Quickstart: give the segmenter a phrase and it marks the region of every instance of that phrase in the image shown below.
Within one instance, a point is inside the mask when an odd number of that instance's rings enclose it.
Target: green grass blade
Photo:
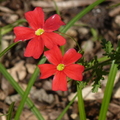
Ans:
[[[64,115],[72,104],[76,98],[77,97],[77,93],[74,97],[65,108],[57,118],[56,120],[61,120]]]
[[[60,12],[57,5],[55,0],[52,0],[55,6],[56,12],[59,16],[60,14]]]
[[[116,64],[115,63],[115,59],[112,63],[110,71],[108,78],[107,84],[105,89],[104,96],[102,101],[102,105],[100,110],[99,119],[97,120],[106,120],[106,116],[109,104],[112,92],[114,84],[115,77],[118,69]]]
[[[0,53],[0,57],[1,57],[6,53],[14,46],[18,43],[20,42],[16,42],[9,45],[9,46]]]
[[[13,30],[14,27],[19,25],[27,21],[24,19],[21,19],[17,20],[17,21],[13,23],[0,28],[0,53],[1,51],[0,56],[1,58],[8,50],[9,52],[9,48],[10,49],[15,45],[19,42],[14,43],[10,45],[4,50],[1,52],[2,48],[2,35],[4,35]]]
[[[10,106],[8,112],[7,119],[5,120],[12,120],[12,115],[14,107],[14,101]]]
[[[103,2],[104,1],[106,0],[95,0],[97,1],[87,7],[82,11],[79,13],[68,23],[67,24],[66,26],[61,28],[60,31],[60,32],[65,33],[70,27],[74,25],[74,23],[84,16],[86,14],[96,6]]]
[[[24,93],[24,92],[20,86],[19,85],[8,72],[2,64],[0,62],[0,71],[3,75],[10,83],[14,88],[21,96],[22,97]],[[36,116],[38,119],[39,120],[43,120],[43,118],[41,114],[38,109],[37,109],[32,101],[28,98],[27,97],[26,102],[27,104],[31,110]]]
[[[78,104],[79,116],[80,120],[86,120],[85,108],[83,99],[82,94],[82,89],[81,84],[78,84],[77,86],[78,100]]]
[[[12,116],[14,105],[14,101],[13,104],[12,102],[10,106],[7,114],[0,115],[0,117],[3,116],[7,116],[6,120],[12,120]]]
[[[30,93],[30,91],[37,77],[39,72],[39,68],[37,66],[33,74],[32,75],[32,76],[29,81],[29,83],[25,91],[19,106],[16,113],[15,120],[18,120],[22,111],[27,98],[29,93]],[[45,63],[46,59],[45,57],[42,57],[40,60],[39,64],[41,64]],[[44,118],[41,118],[41,120],[44,120]]]
[[[20,19],[15,22],[11,24],[5,26],[1,28],[1,35],[7,34],[8,33],[13,30],[14,27],[26,22],[26,20],[24,19]]]
[[[2,38],[1,31],[1,27],[0,30],[0,53],[2,49]]]

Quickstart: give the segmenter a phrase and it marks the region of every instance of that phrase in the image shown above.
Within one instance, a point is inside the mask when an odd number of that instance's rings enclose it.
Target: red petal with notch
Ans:
[[[15,42],[19,41],[23,41],[31,39],[35,37],[34,30],[26,27],[15,27],[14,29],[14,33],[16,37],[14,40]]]
[[[30,11],[25,13],[25,17],[27,20],[30,26],[35,30],[39,28],[43,28],[44,24],[44,13],[42,9],[43,8],[37,7],[32,11]]]
[[[53,41],[50,43],[53,43],[53,45],[57,45],[61,46],[65,44],[66,42],[65,38],[58,34],[53,32],[49,33],[50,32],[46,33],[48,32],[44,33],[43,35],[47,37],[49,41]],[[44,38],[43,37],[43,39],[44,39]],[[47,41],[46,40],[46,42],[47,42]],[[49,47],[48,46],[48,48],[49,48]]]
[[[63,71],[68,77],[74,79],[75,80],[82,81],[83,77],[82,73],[84,70],[84,66],[76,64],[71,64],[73,65],[66,66],[64,70]]]
[[[55,66],[51,64],[42,64],[38,65],[38,66],[40,70],[41,74],[40,78],[43,79],[47,78],[54,74],[56,71],[56,66]]]
[[[59,29],[61,27],[59,26],[65,25],[65,23],[61,21],[61,19],[59,15],[57,14],[56,14],[52,16],[47,19],[45,23],[44,30],[48,32],[51,32]]]
[[[56,91],[60,90],[63,91],[67,91],[67,80],[66,75],[62,72],[57,72],[53,79],[52,86],[52,90]]]
[[[53,48],[45,52],[44,54],[49,61],[50,62],[55,65],[59,65],[57,64],[61,63],[62,58],[62,54],[60,50],[57,46],[54,46]]]
[[[81,54],[76,52],[76,50],[71,48],[72,49],[70,49],[64,54],[63,58],[63,62],[66,66],[67,65],[71,64],[75,62],[83,56]]]
[[[32,58],[38,59],[43,52],[44,48],[44,43],[42,39],[39,38],[41,37],[35,37],[34,39],[30,40],[26,48],[24,55],[26,57],[34,57]]]

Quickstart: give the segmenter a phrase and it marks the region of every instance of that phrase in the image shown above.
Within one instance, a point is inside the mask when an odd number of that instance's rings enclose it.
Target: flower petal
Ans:
[[[62,72],[57,72],[53,79],[52,86],[52,90],[56,91],[60,90],[63,91],[67,91],[67,80],[66,75]]]
[[[30,40],[26,48],[24,55],[26,57],[32,57],[36,59],[38,59],[43,52],[44,47],[44,43],[42,39],[39,38],[41,37],[35,37],[34,39]]]
[[[55,45],[57,45],[61,46],[65,44],[66,42],[65,38],[60,35],[56,33],[52,32],[49,33],[48,31],[48,33],[46,32],[42,35],[41,36],[43,39],[45,43],[45,46],[50,49]],[[49,44],[48,45],[48,43],[49,43]]]
[[[57,46],[54,46],[53,48],[45,52],[44,53],[44,54],[49,61],[50,62],[55,65],[59,65],[57,64],[61,63],[62,58],[62,54],[60,50]]]
[[[63,59],[63,64],[67,65],[71,64],[75,62],[83,56],[79,53],[77,53],[75,49],[72,48],[70,49],[64,54]]]
[[[32,11],[30,11],[25,13],[25,17],[27,20],[30,26],[35,30],[39,28],[43,28],[44,24],[44,13],[41,7],[37,7]]]
[[[23,40],[22,41],[31,39],[35,37],[34,30],[26,27],[15,27],[14,29],[14,33],[16,37],[14,40],[15,42],[19,41]]]
[[[59,26],[65,25],[65,23],[61,21],[61,19],[59,15],[57,14],[54,15],[50,17],[46,20],[44,28],[47,32],[51,32],[59,29],[61,27]]]
[[[56,71],[56,67],[54,65],[50,64],[42,64],[38,65],[38,66],[40,70],[41,74],[40,78],[43,79],[47,78],[54,74]]]
[[[83,77],[82,73],[84,70],[84,66],[76,64],[71,64],[73,65],[66,66],[64,70],[64,73],[70,78],[71,78],[75,80],[82,81]]]
[[[41,35],[42,40],[43,39],[45,46],[49,49],[53,48],[54,45],[56,45],[53,41],[53,40],[49,38],[49,36],[45,33]]]

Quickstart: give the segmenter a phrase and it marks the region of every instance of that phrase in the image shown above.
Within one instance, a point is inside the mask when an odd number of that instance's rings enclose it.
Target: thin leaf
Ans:
[[[86,115],[85,110],[84,101],[82,95],[83,82],[82,84],[80,81],[80,84],[77,84],[77,88],[78,98],[78,105],[79,115],[79,119],[82,120],[86,120]]]
[[[12,30],[14,27],[26,22],[26,20],[24,19],[20,19],[15,22],[11,24],[5,26],[1,28],[1,35],[3,35],[11,31],[12,31]]]
[[[60,15],[60,12],[57,5],[55,0],[52,0],[54,3],[56,11],[57,14]]]
[[[19,43],[19,41],[11,44],[5,49],[0,53],[0,57],[1,57],[5,54],[14,46],[18,43]]]
[[[18,108],[14,119],[17,120],[18,120],[22,111],[27,98],[29,93],[30,93],[30,91],[38,75],[39,71],[38,67],[36,67],[36,68],[30,79],[27,87],[25,91],[23,97],[22,95],[22,99]],[[45,57],[42,57],[39,62],[38,64],[42,64],[45,63],[46,59]],[[41,115],[41,119],[39,120],[44,120],[44,119]]]
[[[113,60],[110,71],[108,78],[107,83],[104,94],[104,97],[102,101],[102,105],[100,110],[99,119],[97,120],[105,120],[106,119],[106,115],[107,113],[108,107],[110,100],[113,88],[116,74],[118,69],[117,68],[117,64],[115,64],[115,60]]]
[[[2,64],[0,62],[0,71],[3,75],[10,83],[13,87],[21,96],[22,97],[24,93],[24,92],[20,86],[19,85],[8,72]],[[31,110],[32,112],[33,110],[33,112],[36,116],[38,119],[39,120],[43,120],[43,118],[40,112],[35,106],[33,102],[28,98],[27,97],[26,102],[27,104]]]
[[[7,119],[5,120],[12,120],[12,115],[14,107],[14,102],[12,103],[11,104],[8,111]]]

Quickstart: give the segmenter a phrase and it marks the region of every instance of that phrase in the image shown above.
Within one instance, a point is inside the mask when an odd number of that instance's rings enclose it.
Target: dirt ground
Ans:
[[[67,31],[67,34],[73,37],[79,44],[84,51],[84,56],[86,61],[90,61],[94,56],[102,57],[104,52],[101,48],[100,38],[104,38],[112,42],[113,46],[117,46],[117,42],[120,38],[120,5],[116,6],[120,1],[118,0],[107,0],[98,6],[97,6],[91,11],[78,21]],[[76,87],[74,83],[69,84],[67,92],[63,92],[59,91],[55,92],[51,90],[51,85],[52,77],[44,80],[40,80],[39,75],[31,90],[30,97],[37,107],[41,112],[45,119],[46,120],[55,120],[57,117],[73,97],[76,92]],[[33,9],[38,6],[42,7],[45,13],[45,19],[52,15],[56,13],[54,2],[51,0],[0,0],[0,27],[3,27],[9,24],[13,23],[19,19],[24,19],[24,13]],[[38,61],[32,58],[25,58],[23,55],[27,42],[21,42],[15,46],[5,55],[1,59],[1,61],[6,68],[24,90],[26,88],[32,73],[33,73]],[[86,87],[83,91],[87,120],[97,120],[98,118],[100,108],[107,79],[107,76],[104,76],[105,80],[102,82],[102,86],[97,93],[91,93],[91,89],[90,85],[86,86]],[[11,103],[15,101],[15,106],[14,113],[19,104],[21,99],[19,95],[13,88],[7,80],[0,73],[0,114],[6,114]],[[67,23],[76,15],[86,7],[90,4],[96,0],[55,0],[60,12],[63,22]],[[106,120],[120,120],[120,72],[117,73],[115,85],[109,106]],[[64,116],[62,120],[78,120],[78,104],[76,99]],[[1,43],[2,50],[8,46],[9,44],[13,43],[14,35],[13,31],[11,31],[3,35]],[[37,120],[37,119],[27,106],[25,106],[20,118],[20,120]],[[66,49],[71,48],[76,48],[76,43],[68,37],[66,37],[67,41]],[[84,81],[91,76],[90,71],[84,75]],[[5,116],[1,116],[0,120],[5,120]],[[22,23],[23,26],[28,26],[28,23]]]

